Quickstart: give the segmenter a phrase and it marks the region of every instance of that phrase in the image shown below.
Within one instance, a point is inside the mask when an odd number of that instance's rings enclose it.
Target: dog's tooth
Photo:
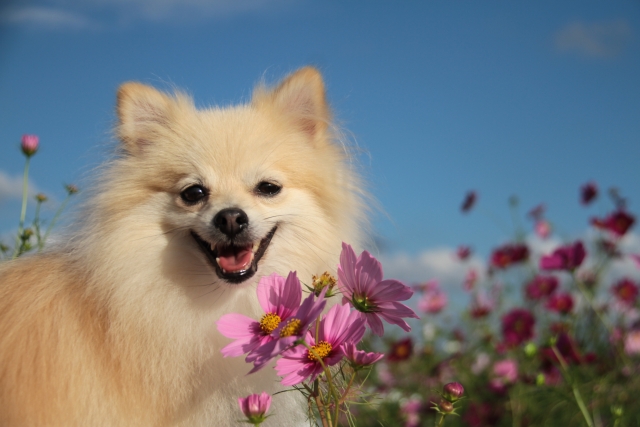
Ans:
[[[215,258],[217,264],[220,266],[220,258],[218,257]]]
[[[258,250],[260,243],[261,242],[257,241],[253,244],[253,252],[256,252]]]

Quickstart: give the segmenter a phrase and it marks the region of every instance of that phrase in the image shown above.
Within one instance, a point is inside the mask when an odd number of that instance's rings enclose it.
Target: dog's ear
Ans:
[[[117,115],[119,121],[117,131],[124,148],[129,154],[138,155],[151,145],[160,132],[169,125],[173,99],[150,86],[134,82],[128,82],[121,85],[117,94]]]
[[[305,67],[298,70],[287,77],[274,89],[270,91],[259,85],[254,92],[252,102],[256,107],[261,108],[275,109],[278,113],[283,114],[300,131],[307,135],[314,141],[322,141],[330,120],[330,112],[326,100],[325,88],[320,72],[312,67]]]

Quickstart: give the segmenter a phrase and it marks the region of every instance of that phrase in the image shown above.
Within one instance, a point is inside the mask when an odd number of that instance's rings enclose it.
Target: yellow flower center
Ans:
[[[316,354],[319,359],[323,359],[328,356],[332,349],[332,345],[326,341],[320,341],[315,345],[311,347],[313,351],[309,350],[308,357],[311,361],[317,361]]]
[[[280,333],[280,337],[287,337],[298,334],[301,323],[300,319],[292,318],[288,320],[286,325],[281,329]]]
[[[261,318],[260,323],[260,328],[265,334],[269,334],[279,326],[281,319],[277,314],[273,313],[267,313]]]

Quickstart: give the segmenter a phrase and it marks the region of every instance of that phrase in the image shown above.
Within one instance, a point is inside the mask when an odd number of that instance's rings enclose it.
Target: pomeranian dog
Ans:
[[[42,253],[0,264],[0,426],[231,426],[243,419],[236,400],[252,393],[275,392],[282,389],[273,368],[246,376],[251,367],[241,358],[223,358],[219,350],[231,341],[218,333],[215,323],[224,313],[239,312],[258,319],[262,315],[255,291],[260,278],[275,272],[284,276],[295,270],[303,282],[310,283],[312,275],[328,271],[335,275],[342,240],[361,248],[365,225],[364,192],[350,156],[332,124],[322,77],[316,69],[308,67],[294,72],[272,89],[258,84],[249,103],[227,108],[196,109],[191,99],[183,94],[168,95],[140,83],[126,83],[118,89],[116,134],[119,140],[117,155],[105,164],[95,183],[84,191],[91,195],[68,237]],[[299,392],[276,394],[266,425],[290,426],[304,423],[306,416]]]

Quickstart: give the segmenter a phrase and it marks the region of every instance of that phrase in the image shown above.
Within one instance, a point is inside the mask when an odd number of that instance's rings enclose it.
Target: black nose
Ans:
[[[243,210],[236,208],[228,208],[220,211],[213,217],[213,226],[230,238],[233,238],[247,228],[249,223],[249,219],[247,215]]]

